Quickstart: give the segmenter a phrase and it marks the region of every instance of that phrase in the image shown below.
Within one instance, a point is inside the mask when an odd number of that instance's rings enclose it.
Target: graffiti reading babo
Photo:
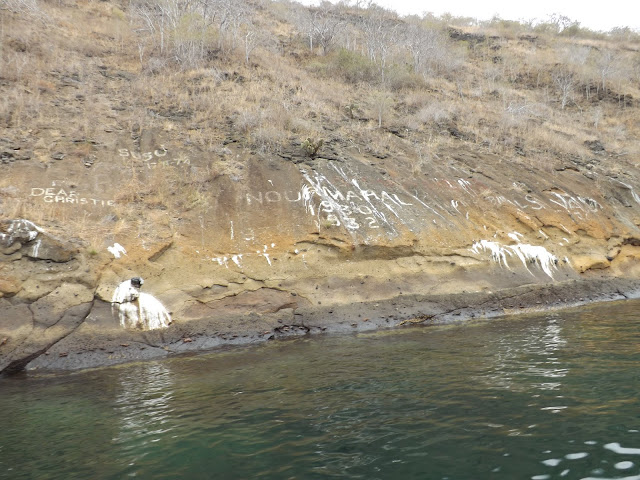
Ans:
[[[190,165],[191,161],[187,155],[181,155],[176,158],[167,158],[168,150],[164,145],[160,145],[160,148],[151,151],[138,153],[127,148],[122,148],[118,150],[119,156],[123,158],[131,158],[142,161],[147,168],[151,169],[159,167],[180,166]]]

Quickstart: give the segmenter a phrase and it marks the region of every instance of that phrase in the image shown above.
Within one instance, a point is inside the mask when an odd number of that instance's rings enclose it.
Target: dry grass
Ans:
[[[39,130],[30,146],[37,161],[48,163],[52,154],[62,148],[78,161],[96,154],[95,141],[106,127],[125,131],[138,122],[179,142],[187,142],[213,158],[207,173],[191,171],[179,178],[168,170],[159,169],[144,175],[135,173],[117,194],[117,218],[134,219],[143,206],[155,214],[172,209],[207,212],[209,183],[217,174],[242,175],[231,162],[213,162],[226,156],[225,140],[234,140],[234,152],[252,152],[266,156],[279,153],[306,138],[338,139],[364,159],[372,156],[393,159],[397,151],[406,153],[412,173],[419,173],[428,162],[438,162],[450,148],[480,149],[515,161],[554,165],[564,157],[585,158],[592,154],[583,143],[598,139],[612,155],[635,155],[640,148],[633,142],[640,134],[638,111],[640,60],[637,37],[620,37],[582,33],[569,38],[512,22],[495,22],[464,30],[484,38],[478,42],[445,38],[432,69],[419,75],[411,72],[411,57],[396,44],[390,56],[385,84],[380,81],[378,65],[367,58],[363,37],[352,27],[349,46],[341,45],[323,55],[309,51],[306,40],[292,20],[295,5],[284,2],[262,3],[253,21],[270,36],[246,63],[239,39],[235,50],[221,31],[209,37],[200,57],[191,62],[177,62],[173,50],[159,51],[158,36],[151,36],[130,12],[130,2],[11,0],[3,13],[0,43],[0,126],[9,138],[27,137],[29,130]],[[76,221],[79,232],[88,220],[70,220],[65,212],[14,198],[4,190],[1,216],[19,215],[65,222]],[[552,74],[561,64],[577,78],[570,102],[562,110]],[[605,52],[611,53],[616,65],[606,80],[607,90],[602,92],[598,67]],[[446,34],[448,25],[427,19],[422,24]],[[391,127],[411,132],[404,140],[390,134]],[[352,7],[348,19],[365,13]],[[366,69],[368,76],[357,76],[357,68]]]

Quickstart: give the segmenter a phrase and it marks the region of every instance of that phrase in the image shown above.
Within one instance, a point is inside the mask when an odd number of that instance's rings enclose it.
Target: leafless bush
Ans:
[[[561,109],[564,109],[568,103],[572,101],[576,83],[574,74],[565,70],[558,70],[552,74],[553,81],[559,93],[561,101]]]
[[[185,1],[179,0],[133,0],[129,9],[131,21],[138,36],[138,48],[142,60],[143,52],[157,56],[163,56],[171,59],[185,68],[196,68],[201,66],[217,53],[225,55],[241,47],[246,59],[255,46],[251,41],[256,30],[251,20],[253,11],[249,3],[242,0]]]

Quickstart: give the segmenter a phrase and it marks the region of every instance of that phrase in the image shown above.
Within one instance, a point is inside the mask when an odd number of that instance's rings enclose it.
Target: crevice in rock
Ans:
[[[0,373],[0,375],[11,375],[23,370],[29,363],[45,353],[54,346],[76,331],[87,319],[94,305],[95,301],[92,301],[82,319],[72,328],[62,336],[46,344],[41,348],[23,357],[10,362]],[[64,313],[57,322],[43,330],[46,331],[45,332],[57,324],[64,317]],[[20,344],[24,345],[27,339]],[[35,318],[33,321],[35,330]]]

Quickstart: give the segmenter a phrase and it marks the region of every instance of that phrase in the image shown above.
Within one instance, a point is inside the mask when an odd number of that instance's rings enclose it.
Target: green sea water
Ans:
[[[629,301],[558,312],[469,323],[457,326],[401,329],[357,335],[321,336],[164,360],[63,375],[29,374],[0,380],[0,478],[5,479],[352,479],[556,479],[613,478],[640,479],[640,301]]]

